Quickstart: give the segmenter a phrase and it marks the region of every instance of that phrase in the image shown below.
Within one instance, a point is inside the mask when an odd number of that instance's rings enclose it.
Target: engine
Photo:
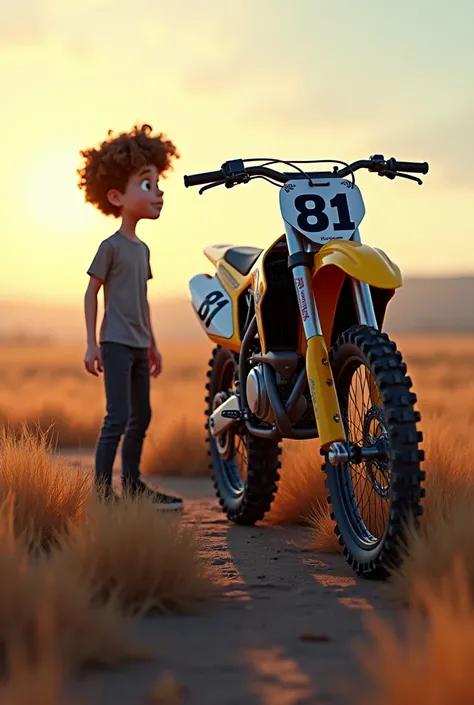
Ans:
[[[273,425],[275,422],[275,415],[271,404],[264,377],[263,364],[257,364],[248,374],[246,382],[246,390],[247,402],[251,412],[262,421]],[[312,406],[310,398],[302,394],[298,400],[292,405],[292,409],[288,412],[291,423],[299,423],[309,407],[311,410],[309,421],[314,423],[314,416],[312,416]],[[296,372],[290,379],[283,377],[277,373],[277,384],[281,401],[285,408],[293,388],[295,382]]]
[[[250,372],[247,377],[246,386],[247,401],[251,412],[263,421],[270,423],[274,423],[274,416],[264,379],[263,370],[262,365],[256,365]]]

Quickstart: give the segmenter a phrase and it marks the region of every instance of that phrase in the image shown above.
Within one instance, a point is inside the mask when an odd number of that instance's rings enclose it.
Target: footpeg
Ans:
[[[232,395],[215,409],[211,415],[209,421],[209,427],[212,435],[215,437],[220,435],[229,429],[232,425],[241,420],[243,420],[243,415],[239,407],[239,401],[236,395]]]
[[[240,410],[230,409],[223,409],[221,413],[222,417],[230,419],[239,420],[244,420],[245,416]]]

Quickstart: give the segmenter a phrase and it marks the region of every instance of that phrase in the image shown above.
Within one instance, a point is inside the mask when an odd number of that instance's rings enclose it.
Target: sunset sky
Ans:
[[[159,222],[140,224],[138,233],[150,244],[155,278],[150,287],[151,297],[187,294],[187,281],[196,271],[209,270],[201,248],[219,241],[266,246],[282,232],[277,189],[260,180],[232,190],[216,189],[202,196],[183,186],[183,174],[218,169],[224,160],[237,157],[334,158],[350,161],[377,153],[408,160],[428,160],[431,168],[422,187],[402,180],[392,182],[361,171],[357,176],[367,210],[361,229],[362,239],[385,250],[407,274],[474,274],[474,231],[472,220],[474,177],[474,5],[471,0],[338,0],[199,0],[143,0],[133,3],[122,0],[18,0],[0,3],[1,156],[0,187],[2,209],[0,297],[82,304],[88,266],[101,240],[116,231],[116,221],[97,214],[76,187],[79,150],[103,139],[108,129],[125,130],[141,120],[168,134],[183,155],[165,184],[165,208]]]

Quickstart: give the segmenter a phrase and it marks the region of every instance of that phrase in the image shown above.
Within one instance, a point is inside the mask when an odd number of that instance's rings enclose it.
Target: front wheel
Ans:
[[[401,355],[387,335],[369,327],[357,325],[350,328],[339,337],[331,352],[331,363],[341,411],[347,435],[348,446],[354,450],[347,463],[332,465],[326,452],[323,468],[327,475],[328,501],[332,509],[331,516],[336,523],[335,530],[347,561],[359,575],[372,578],[386,578],[391,569],[399,563],[407,522],[414,519],[416,526],[422,513],[421,500],[425,493],[421,486],[425,473],[419,468],[424,454],[418,447],[423,435],[416,429],[421,416],[414,408],[417,396],[410,391],[412,384]],[[371,448],[372,458],[362,460],[363,448]]]

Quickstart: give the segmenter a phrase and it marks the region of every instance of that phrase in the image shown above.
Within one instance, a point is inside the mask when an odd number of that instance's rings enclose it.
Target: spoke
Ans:
[[[359,505],[363,498],[366,490],[366,485],[367,479],[364,473],[363,472],[359,472],[357,481],[354,487],[354,491],[359,488],[359,486],[362,482],[362,488],[361,492],[356,496],[358,497],[357,506],[359,509]]]
[[[241,435],[237,434],[238,439],[238,443],[235,449],[235,454],[237,462],[237,466],[241,477],[244,480],[247,474],[248,454],[247,443]]]
[[[365,511],[370,504],[370,496],[371,498],[370,489],[368,495],[366,502],[362,505],[362,510],[361,508],[360,512],[364,518],[365,515]],[[367,486],[368,483],[367,482],[365,486]]]
[[[376,535],[378,534],[379,526],[378,528],[378,523],[377,508],[378,504],[377,497],[375,499],[375,532],[372,532]]]
[[[368,381],[367,377],[370,372],[366,369],[368,368],[364,367],[363,384],[363,388],[362,393],[364,401],[365,400],[366,384],[366,382],[368,386]],[[370,397],[369,395],[367,407],[370,408]],[[364,403],[364,410],[365,408],[365,402]]]
[[[356,411],[358,415],[360,424],[359,428],[363,435],[363,417],[361,414],[360,405],[357,394],[356,392],[355,403],[355,405]],[[359,387],[360,385],[360,366],[357,370],[357,380],[359,383]]]
[[[354,473],[357,474],[358,478],[355,484],[352,482],[353,489],[354,493],[355,494],[360,482],[365,479],[362,474],[362,473],[358,472],[360,473]],[[351,474],[353,470],[351,467]]]
[[[357,464],[349,463],[352,489],[352,496],[362,521],[370,534],[378,537],[384,530],[388,506],[388,497],[381,493],[389,492],[390,484],[389,468],[383,468],[380,461],[373,460]],[[378,389],[370,371],[365,365],[360,365],[354,370],[352,378],[344,398],[345,406],[344,416],[350,441],[355,444],[370,445],[377,443],[384,430],[382,423],[377,417],[377,412],[371,411],[376,416],[368,421],[367,413],[377,405],[372,403],[371,388],[378,394]]]
[[[352,405],[357,413],[359,417],[359,420],[361,424],[360,426],[357,426],[356,421],[353,419],[350,420],[359,433],[363,435],[363,424],[358,406],[357,399],[350,396],[350,401],[352,401]],[[348,413],[350,408],[349,406],[348,411]],[[351,396],[351,392],[350,390],[350,394]],[[350,417],[350,412],[349,415]],[[358,438],[359,440],[359,435]]]

